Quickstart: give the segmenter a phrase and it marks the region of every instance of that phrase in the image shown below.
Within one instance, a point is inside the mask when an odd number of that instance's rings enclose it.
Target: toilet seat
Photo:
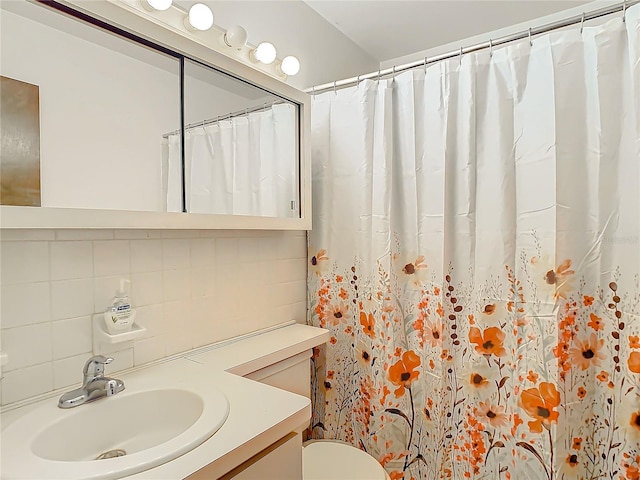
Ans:
[[[334,441],[322,440],[318,441],[312,441],[304,445],[303,452],[303,480],[385,480],[389,478],[382,466],[372,457],[366,453],[348,444]]]

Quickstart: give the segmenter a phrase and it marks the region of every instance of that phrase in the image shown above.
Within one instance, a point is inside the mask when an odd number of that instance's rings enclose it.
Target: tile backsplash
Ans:
[[[111,354],[116,360],[106,368],[108,374],[208,344],[292,320],[304,323],[306,314],[306,232],[254,231],[110,230],[2,230],[0,234],[1,293],[0,298],[0,350],[8,356],[8,363],[2,367],[0,402],[4,405],[81,382],[83,363],[92,355],[93,327],[92,317],[106,311],[122,278],[131,279],[130,301],[136,310],[136,322],[147,329],[146,336]]]

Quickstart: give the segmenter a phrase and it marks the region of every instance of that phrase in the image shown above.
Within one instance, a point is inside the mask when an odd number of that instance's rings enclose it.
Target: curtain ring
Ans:
[[[489,42],[489,47],[490,59],[493,55],[493,48],[492,39],[490,39]]]
[[[532,39],[532,30],[533,29],[529,28],[528,32],[528,36],[530,45],[531,48],[533,46]]]
[[[336,82],[334,79],[333,86],[334,95],[337,95],[336,86]]]
[[[395,64],[392,68],[392,81],[395,81],[396,69],[396,68]]]
[[[426,75],[427,67],[427,57],[424,57],[424,72]]]
[[[381,76],[381,69],[379,68],[378,73],[377,80],[379,83]]]
[[[356,79],[356,86],[359,86],[360,80],[360,74],[359,74]]]
[[[625,0],[623,1],[622,18],[623,22],[627,21],[626,20],[626,16],[627,0]]]
[[[461,66],[462,62],[463,51],[463,47],[461,45],[460,49],[459,58],[459,66]]]
[[[580,34],[582,34],[583,33],[585,17],[585,12],[582,12],[582,14],[580,26]]]
[[[315,85],[313,85],[312,88],[312,96],[315,97]]]

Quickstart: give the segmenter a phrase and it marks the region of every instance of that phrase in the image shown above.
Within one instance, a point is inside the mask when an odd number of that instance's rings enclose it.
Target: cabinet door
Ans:
[[[302,441],[301,434],[291,433],[257,454],[253,457],[226,474],[219,478],[219,480],[302,480]],[[189,476],[187,480],[214,480],[207,467]]]
[[[311,395],[310,358],[313,351],[309,350],[246,375],[244,377],[309,398]]]

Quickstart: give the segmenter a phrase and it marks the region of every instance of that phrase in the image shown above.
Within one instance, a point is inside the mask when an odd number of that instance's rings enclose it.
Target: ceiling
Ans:
[[[381,62],[520,23],[591,2],[584,0],[435,0],[431,1],[399,0],[304,0],[308,5],[377,61]]]

